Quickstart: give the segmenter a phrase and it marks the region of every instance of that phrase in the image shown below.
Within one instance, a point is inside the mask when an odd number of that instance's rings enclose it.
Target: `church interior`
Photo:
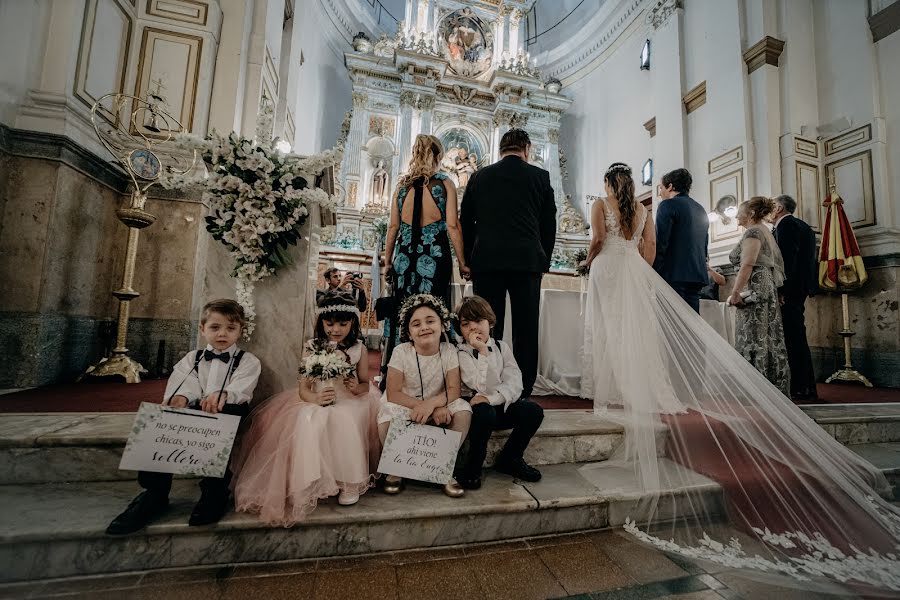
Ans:
[[[605,198],[604,171],[619,160],[634,172],[635,198],[654,217],[660,208],[662,175],[683,167],[694,177],[690,195],[708,214],[708,265],[726,280],[701,304],[700,317],[734,347],[736,308],[727,304],[740,269],[728,257],[745,232],[736,216],[743,201],[788,195],[816,237],[817,258],[844,241],[867,274],[863,286],[820,290],[805,301],[805,325],[818,397],[797,404],[822,430],[883,472],[900,502],[900,66],[900,3],[895,0],[0,0],[0,276],[5,282],[0,304],[0,497],[6,509],[0,519],[0,597],[223,598],[262,593],[283,598],[684,598],[837,598],[716,574],[634,542],[621,531],[641,494],[626,476],[602,489],[582,477],[580,468],[611,458],[625,435],[622,425],[596,417],[582,385],[586,279],[577,272],[592,239],[591,208]],[[135,493],[134,472],[118,465],[141,405],[160,402],[178,359],[202,346],[203,307],[215,298],[234,298],[243,306],[252,330],[242,346],[262,363],[254,403],[295,386],[305,341],[316,336],[317,296],[335,267],[368,298],[358,317],[372,376],[379,370],[385,327],[376,302],[388,294],[384,254],[393,203],[420,133],[437,137],[444,150],[438,169],[453,183],[462,204],[474,174],[501,159],[501,137],[512,128],[530,135],[528,162],[548,172],[556,209],[555,247],[541,282],[538,364],[532,399],[544,409],[544,420],[524,457],[545,472],[540,485],[492,477],[461,503],[412,485],[398,498],[370,491],[352,508],[324,500],[308,522],[292,528],[266,526],[237,511],[211,527],[186,527],[196,488],[193,474],[175,477],[169,515],[139,534],[111,538],[103,530]],[[262,246],[268,220],[229,232],[241,204],[241,188],[207,183],[242,161],[258,160],[276,187],[292,180],[280,245]],[[455,268],[450,285],[452,304],[472,294],[472,286]],[[693,472],[692,492],[715,498],[719,484]],[[496,432],[489,441],[486,466],[491,467],[509,433]],[[840,195],[845,227],[832,225],[832,199]],[[504,340],[512,344],[509,308]]]

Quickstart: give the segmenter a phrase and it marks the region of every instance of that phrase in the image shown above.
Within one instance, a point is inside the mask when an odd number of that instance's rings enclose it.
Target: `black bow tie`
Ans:
[[[227,352],[216,354],[213,350],[205,350],[203,355],[205,360],[210,361],[217,359],[223,362],[228,363],[230,360],[230,354]]]

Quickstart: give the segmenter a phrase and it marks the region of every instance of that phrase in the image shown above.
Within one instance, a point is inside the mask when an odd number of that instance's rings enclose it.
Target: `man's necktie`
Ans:
[[[221,353],[217,354],[211,350],[204,350],[204,360],[211,361],[217,359],[223,362],[228,363],[230,360],[230,353],[226,352]]]

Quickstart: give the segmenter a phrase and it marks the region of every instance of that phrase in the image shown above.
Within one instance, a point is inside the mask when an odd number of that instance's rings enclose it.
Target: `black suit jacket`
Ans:
[[[773,232],[784,260],[785,272],[785,282],[780,290],[787,301],[803,301],[809,295],[814,295],[817,290],[816,245],[815,233],[808,224],[792,215],[787,215],[779,222]]]
[[[549,271],[556,233],[556,206],[548,172],[529,164],[517,156],[506,156],[499,161],[476,172],[470,179],[464,193],[460,215],[466,262],[474,273],[498,271],[520,271],[542,273]]]
[[[657,211],[656,220],[657,251],[653,267],[663,279],[670,283],[707,285],[708,281],[707,265],[709,220],[706,211],[702,206],[687,195],[679,195],[661,202]]]

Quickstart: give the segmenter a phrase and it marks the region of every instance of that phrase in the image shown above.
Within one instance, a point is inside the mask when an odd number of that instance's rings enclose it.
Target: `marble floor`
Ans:
[[[835,597],[751,582],[726,572],[707,572],[691,564],[672,560],[658,551],[636,543],[620,531],[598,531],[556,536],[528,538],[507,542],[446,547],[438,549],[383,553],[359,558],[317,559],[246,566],[239,565],[133,572],[107,576],[53,580],[35,584],[0,585],[0,598],[119,599],[207,600],[257,598],[336,600],[396,600],[461,599],[533,600],[553,598],[608,600],[641,600],[664,599],[695,600],[809,600]]]

